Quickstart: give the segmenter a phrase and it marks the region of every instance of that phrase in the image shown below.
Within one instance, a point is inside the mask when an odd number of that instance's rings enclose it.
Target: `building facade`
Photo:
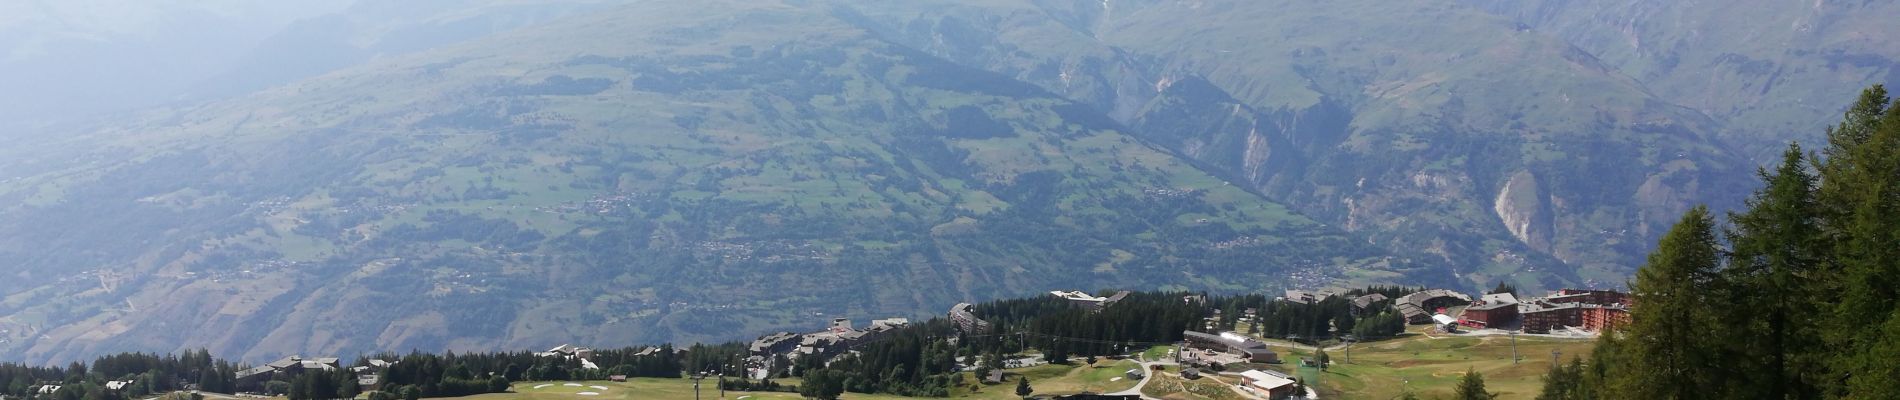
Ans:
[[[1532,333],[1545,333],[1569,327],[1592,331],[1600,331],[1629,322],[1629,295],[1617,291],[1564,289],[1550,296],[1525,302],[1518,308],[1523,322],[1522,331]]]
[[[1243,357],[1252,362],[1263,363],[1280,363],[1277,353],[1272,351],[1263,343],[1232,332],[1225,332],[1218,335],[1192,331],[1184,331],[1183,336],[1187,346],[1191,348],[1232,353]]]
[[[1514,295],[1506,293],[1484,295],[1480,300],[1465,308],[1459,322],[1467,326],[1480,328],[1508,326],[1516,322],[1518,315],[1519,302]]]
[[[991,326],[988,322],[977,317],[973,312],[973,306],[968,303],[959,303],[951,308],[948,314],[950,320],[957,325],[958,329],[966,334],[976,335],[979,334],[986,334],[990,332]]]

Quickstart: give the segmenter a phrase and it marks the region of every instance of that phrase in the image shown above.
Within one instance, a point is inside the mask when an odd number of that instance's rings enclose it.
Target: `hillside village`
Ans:
[[[1096,366],[1098,357],[1120,366],[1108,390],[1053,394],[1050,398],[1145,398],[1152,382],[1166,382],[1179,388],[1223,388],[1241,399],[1309,398],[1316,394],[1299,374],[1300,368],[1327,368],[1327,351],[1343,351],[1417,333],[1439,338],[1511,335],[1586,340],[1599,331],[1628,322],[1629,295],[1615,291],[1564,289],[1539,297],[1520,297],[1509,291],[1471,295],[1447,289],[1370,288],[1353,290],[1287,290],[1280,296],[1217,296],[1119,291],[1097,295],[1079,291],[1052,291],[1043,297],[979,304],[959,303],[941,317],[920,323],[899,317],[872,320],[861,326],[844,317],[831,318],[807,332],[773,332],[748,342],[713,346],[646,346],[604,351],[565,343],[541,352],[443,357],[492,357],[493,369],[419,354],[362,358],[347,368],[338,357],[287,357],[255,367],[233,368],[225,380],[178,376],[167,382],[149,373],[106,377],[103,386],[79,388],[66,380],[29,383],[8,398],[72,400],[80,393],[109,392],[131,398],[172,389],[264,397],[285,396],[297,400],[332,398],[314,394],[441,397],[520,390],[513,381],[594,380],[624,383],[637,378],[718,378],[722,386],[749,390],[802,390],[772,380],[802,377],[803,385],[818,385],[827,370],[857,368],[868,357],[931,357],[937,349],[956,349],[944,373],[967,375],[974,384],[948,383],[947,387],[974,393],[1028,379],[1021,373],[1044,365],[1073,363],[1072,354]],[[1116,328],[1069,331],[1035,328],[1051,321],[1176,321],[1130,325],[1155,335],[1101,336]],[[1326,315],[1324,326],[1291,329],[1302,333],[1275,334],[1286,314]],[[900,386],[851,388],[878,392],[912,390]],[[1374,326],[1383,318],[1402,326]],[[919,353],[891,353],[899,345]],[[1322,310],[1345,310],[1345,315],[1330,315]]]

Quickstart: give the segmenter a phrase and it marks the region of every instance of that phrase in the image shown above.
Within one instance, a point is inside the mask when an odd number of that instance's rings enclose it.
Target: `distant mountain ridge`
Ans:
[[[1795,2],[1744,0],[1720,3],[1617,0],[1545,1],[1458,0],[1524,24],[1528,28],[1566,40],[1646,86],[1661,97],[1715,117],[1726,139],[1746,149],[1746,154],[1759,162],[1772,162],[1789,138],[1821,144],[1821,127],[1837,121],[1843,108],[1838,99],[1849,98],[1870,84],[1900,85],[1900,44],[1891,39],[1900,33],[1900,26],[1892,22],[1900,10],[1900,3],[1877,1],[1827,1]]]

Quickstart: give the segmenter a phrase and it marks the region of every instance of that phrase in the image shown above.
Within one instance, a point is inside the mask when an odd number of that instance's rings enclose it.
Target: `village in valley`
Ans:
[[[1126,353],[1090,358],[1078,369],[1106,369],[1110,371],[1051,374],[1052,362],[1041,349],[1027,348],[994,364],[982,359],[993,355],[958,357],[958,368],[969,373],[973,389],[951,397],[1014,398],[1010,390],[1018,381],[1035,374],[1069,390],[1036,392],[1049,399],[1141,399],[1145,398],[1274,399],[1325,398],[1327,374],[1351,362],[1352,351],[1362,351],[1362,360],[1374,357],[1387,342],[1409,349],[1421,348],[1412,342],[1451,340],[1448,344],[1484,343],[1498,347],[1524,348],[1508,360],[1511,365],[1536,363],[1535,373],[1549,366],[1562,348],[1586,348],[1599,331],[1628,321],[1630,295],[1612,290],[1562,289],[1541,297],[1520,298],[1510,291],[1472,296],[1448,289],[1426,289],[1391,298],[1381,293],[1288,290],[1272,302],[1309,306],[1331,301],[1345,301],[1355,315],[1395,314],[1408,326],[1403,333],[1382,338],[1358,338],[1347,332],[1329,337],[1261,336],[1249,328],[1262,311],[1248,307],[1227,324],[1220,308],[1205,307],[1204,324],[1180,332],[1182,340],[1171,343],[1125,343]],[[743,375],[750,379],[785,378],[791,366],[826,361],[889,338],[891,332],[912,325],[906,318],[878,319],[860,328],[847,318],[832,318],[818,330],[803,333],[779,332],[764,335],[748,343]],[[941,338],[949,342],[1003,334],[1044,339],[1023,339],[1023,343],[1093,339],[1056,337],[1029,332],[1001,333],[968,302],[953,305],[942,318],[957,330],[957,336]],[[1093,314],[1113,308],[1131,293],[1124,290],[1101,297],[1078,291],[1052,291],[1047,296]],[[1426,351],[1414,351],[1416,363],[1442,363]],[[1207,295],[1183,295],[1179,300],[1185,304],[1206,304]],[[1107,378],[1078,385],[1057,380],[1077,380],[1076,375]],[[624,376],[611,376],[612,381],[625,382]],[[1533,354],[1533,348],[1550,353]],[[1003,368],[984,368],[985,363]],[[1514,394],[1528,397],[1529,391]],[[1352,394],[1349,398],[1371,397]]]
[[[606,397],[618,399],[710,399],[840,398],[798,389],[824,377],[815,370],[862,368],[868,357],[890,358],[896,341],[953,365],[937,376],[952,376],[933,397],[996,399],[1033,397],[1063,399],[1261,399],[1364,398],[1445,391],[1462,371],[1485,371],[1505,398],[1529,397],[1542,373],[1565,353],[1582,355],[1599,331],[1628,322],[1631,296],[1612,290],[1562,289],[1540,297],[1519,297],[1513,288],[1474,296],[1448,289],[1377,287],[1351,290],[1285,290],[1281,296],[1213,296],[1191,293],[1053,291],[1044,296],[979,304],[958,303],[940,317],[917,323],[898,316],[861,324],[840,316],[824,320],[808,332],[771,332],[748,342],[716,346],[647,346],[603,351],[567,344],[532,353],[519,353],[506,367],[484,373],[440,372],[441,366],[397,366],[407,357],[361,357],[347,369],[339,358],[291,356],[231,373],[229,381],[201,385],[180,380],[177,386],[202,396],[309,399],[314,382],[343,381],[324,390],[382,400],[473,395],[501,400]],[[888,387],[861,392],[864,382],[835,383],[842,398],[901,398]],[[130,379],[107,382],[107,391],[159,391]],[[36,398],[59,400],[62,385],[49,382],[32,388]],[[418,390],[411,375],[432,369],[447,377]],[[1097,326],[1091,330],[1059,331],[1051,321]],[[432,357],[407,362],[438,363]],[[1126,335],[1117,330],[1152,332]]]

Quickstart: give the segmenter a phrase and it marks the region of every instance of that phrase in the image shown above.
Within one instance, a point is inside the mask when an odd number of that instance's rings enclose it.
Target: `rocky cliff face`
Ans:
[[[1499,191],[1493,205],[1494,212],[1510,234],[1520,242],[1535,250],[1547,252],[1551,250],[1551,214],[1546,195],[1539,187],[1534,174],[1528,171],[1520,171],[1509,178]]]

